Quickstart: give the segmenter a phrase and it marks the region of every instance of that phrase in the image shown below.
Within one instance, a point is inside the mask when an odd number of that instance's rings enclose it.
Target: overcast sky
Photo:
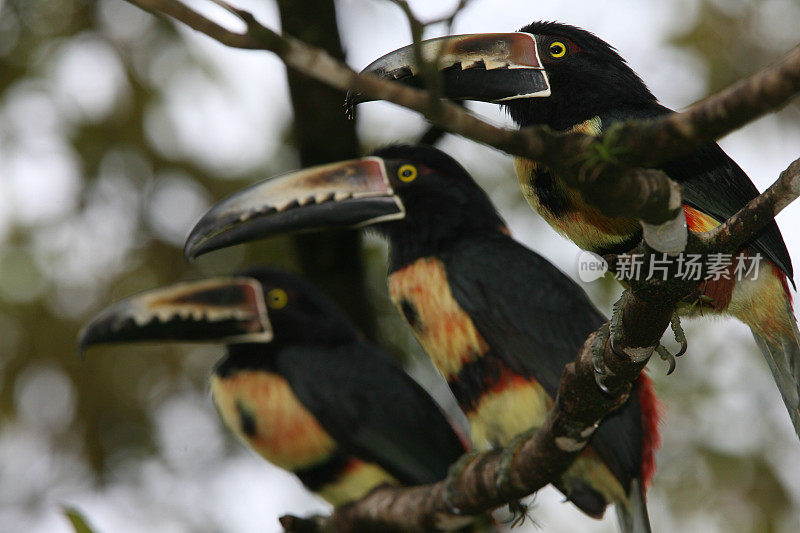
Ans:
[[[100,492],[87,484],[75,458],[53,456],[37,436],[36,418],[50,407],[53,422],[70,409],[70,385],[53,373],[29,379],[30,414],[0,436],[0,463],[14,474],[1,479],[47,479],[49,508],[33,516],[27,510],[0,509],[0,523],[23,525],[27,531],[69,531],[55,504],[62,501],[80,506],[101,531],[278,531],[277,517],[288,512],[302,514],[329,509],[321,500],[307,494],[293,477],[270,466],[244,449],[222,459],[226,438],[209,400],[181,390],[157,408],[155,418],[166,462],[155,459],[118,464],[119,482]],[[155,65],[149,75],[169,79],[167,96],[147,122],[149,136],[166,153],[191,157],[216,170],[222,178],[255,167],[268,158],[274,170],[290,170],[298,164],[291,155],[277,152],[290,111],[283,65],[274,57],[256,52],[229,49],[191,30],[183,31],[187,44],[219,73],[220,82],[213,86],[191,74],[173,73],[169,56]],[[800,510],[800,449],[779,397],[745,327],[730,320],[689,322],[690,339],[702,333],[704,350],[694,350],[679,362],[676,374],[664,380],[661,362],[650,363],[659,386],[676,391],[689,382],[718,392],[710,400],[694,405],[670,405],[665,425],[665,445],[658,458],[665,483],[688,474],[695,463],[682,463],[681,450],[691,443],[734,453],[764,449],[768,461],[779,467],[796,508]],[[38,88],[28,87],[21,104],[5,112],[5,128],[16,129],[24,148],[0,161],[0,239],[14,223],[35,224],[75,208],[80,188],[79,168],[60,141],[62,124],[73,113],[81,117],[104,116],[125,90],[119,61],[112,50],[88,34],[67,48],[48,75],[53,87],[50,99],[36,98]],[[679,109],[707,95],[702,63],[690,54],[667,44],[667,38],[690,25],[696,14],[695,0],[663,1],[659,0],[542,2],[502,0],[474,0],[456,21],[454,33],[512,31],[534,20],[557,20],[589,29],[615,46],[666,105]],[[441,145],[475,174],[501,208],[515,235],[576,279],[577,248],[553,232],[521,202],[508,155],[450,136]],[[338,2],[340,27],[350,66],[359,70],[380,55],[410,43],[409,30],[398,8],[382,0],[342,0]],[[800,140],[796,111],[789,111],[792,123],[765,117],[720,142],[763,191],[796,156]],[[180,243],[197,215],[213,201],[179,175],[164,178],[164,200],[181,198],[182,212],[151,210],[150,223],[171,242]],[[411,137],[425,125],[412,113],[378,101],[361,106],[359,128],[363,139],[375,145]],[[553,490],[542,490],[533,512],[545,531],[616,531],[612,512],[601,522],[584,517]],[[679,518],[672,515],[660,495],[658,476],[649,501],[655,531],[725,530],[724,520],[710,511]],[[100,5],[108,32],[134,35],[148,24],[148,17],[119,0],[105,0]],[[796,28],[786,26],[785,2],[771,1],[760,14],[765,39],[779,39]],[[792,258],[800,259],[800,207],[792,205],[778,218]],[[231,1],[237,6],[252,10],[264,24],[277,28],[277,12],[271,2]],[[422,19],[440,16],[452,2],[410,1]],[[512,125],[495,105],[470,104],[471,108],[498,124]],[[90,238],[117,240],[129,230],[120,216],[117,229],[106,227]],[[105,256],[99,252],[90,259],[99,273],[119,259],[121,252]],[[64,391],[59,405],[36,403],[38,390]],[[0,486],[1,493],[45,490],[38,486]],[[98,202],[119,214],[137,208],[133,205]],[[91,303],[78,299],[63,304],[80,314]],[[32,126],[23,119],[31,105],[42,119]],[[600,307],[609,310],[598,288],[588,287]],[[208,11],[233,25],[237,22],[213,7]],[[85,272],[84,262],[73,268],[75,277]],[[432,28],[427,37],[440,35],[444,28]],[[742,2],[727,2],[727,8],[736,10]],[[41,244],[53,247],[58,234]]]

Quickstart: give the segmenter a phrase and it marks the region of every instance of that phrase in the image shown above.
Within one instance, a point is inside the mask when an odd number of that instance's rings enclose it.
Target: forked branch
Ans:
[[[543,126],[514,130],[494,126],[446,100],[434,102],[429,93],[369,75],[360,75],[323,51],[263,27],[251,14],[215,0],[247,25],[244,34],[229,30],[175,0],[128,0],[145,9],[170,16],[230,47],[267,50],[277,54],[289,67],[343,91],[355,91],[373,99],[386,100],[418,112],[443,129],[515,155],[534,160],[558,171],[570,186],[580,190],[588,202],[610,216],[634,216],[643,222],[647,242],[661,250],[657,243],[679,252],[685,243],[686,229],[682,217],[680,190],[664,173],[647,168],[695,149],[784,105],[800,91],[800,47],[794,49],[778,62],[683,111],[657,119],[622,124],[597,137],[579,133],[557,133]],[[628,391],[665,331],[678,301],[691,290],[673,279],[641,288],[634,285],[621,302],[622,330],[616,345],[623,358],[605,345],[603,355],[608,371],[606,383],[612,394],[605,394],[595,385],[591,346],[598,333],[591,335],[574,362],[566,367],[556,401],[541,430],[521,446],[512,464],[508,498],[521,498],[558,478],[585,446],[598,423],[627,397]],[[407,488],[381,487],[362,500],[336,510],[331,516],[309,518],[284,517],[281,522],[288,531],[428,530],[456,517],[449,513],[444,502],[444,482],[432,485]],[[768,223],[782,209],[800,195],[800,159],[783,172],[776,183],[721,226],[697,237],[703,252],[735,251]],[[456,481],[457,495],[452,503],[466,513],[477,514],[504,503],[496,489],[500,452],[495,450],[475,458]],[[613,145],[615,157],[598,159],[598,153],[608,153],[608,145]]]

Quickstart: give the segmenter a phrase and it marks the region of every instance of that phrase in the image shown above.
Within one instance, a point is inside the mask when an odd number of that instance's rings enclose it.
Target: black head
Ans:
[[[306,169],[254,185],[213,206],[200,220],[190,234],[186,247],[187,256],[193,257],[211,250],[288,231],[304,231],[335,227],[371,226],[390,239],[393,257],[435,252],[443,243],[475,231],[500,231],[504,224],[488,197],[467,172],[451,157],[429,145],[392,145],[377,150],[369,157]]]
[[[514,121],[521,125],[546,124],[557,129],[565,129],[605,112],[624,107],[635,107],[654,103],[655,98],[644,83],[612,46],[590,32],[573,26],[554,22],[535,22],[518,30],[536,35],[539,53],[551,84],[551,95],[546,98],[532,98],[509,101],[504,103]]]
[[[199,342],[256,347],[260,355],[286,345],[335,345],[356,339],[357,332],[340,310],[316,289],[300,277],[264,267],[245,270],[232,277],[223,277],[178,284],[148,291],[123,300],[103,310],[84,326],[79,336],[79,346],[82,351],[92,345],[132,342]]]
[[[393,256],[401,253],[418,257],[424,253],[436,252],[437,247],[463,235],[478,231],[499,231],[505,225],[488,196],[472,177],[454,158],[431,146],[420,145],[394,144],[378,149],[372,154],[383,159],[386,163],[393,189],[405,208],[407,214],[402,218],[377,224],[373,227],[390,240]]]
[[[352,341],[360,335],[341,309],[317,288],[300,276],[272,268],[257,266],[237,271],[235,275],[255,279],[260,283],[274,333],[273,343],[277,345],[283,344],[302,345],[335,345]]]

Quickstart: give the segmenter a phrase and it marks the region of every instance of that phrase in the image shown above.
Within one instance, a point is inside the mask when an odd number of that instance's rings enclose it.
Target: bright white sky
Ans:
[[[32,468],[52,484],[47,501],[78,504],[102,531],[278,531],[276,517],[287,512],[303,514],[328,507],[305,492],[294,479],[242,450],[232,458],[220,459],[225,439],[209,400],[178,391],[159,407],[156,416],[167,461],[129,462],[119,464],[120,483],[102,493],[82,484],[79,473],[70,471],[70,459],[51,457],[37,436],[36,416],[5,429],[0,437],[0,462],[27,479]],[[676,482],[676,476],[693,474],[680,452],[690,442],[734,453],[765,449],[771,463],[780,465],[798,510],[800,506],[800,450],[765,365],[757,358],[747,329],[730,321],[719,321],[710,329],[707,320],[690,323],[689,338],[702,332],[704,353],[690,352],[670,379],[661,378],[662,365],[652,364],[659,387],[703,386],[717,392],[711,400],[693,405],[671,405],[665,428],[665,445],[658,457],[662,472],[650,497],[651,517],[656,531],[723,530],[730,524],[711,510],[678,519],[670,514],[658,491],[659,480]],[[146,75],[170,88],[164,101],[149,113],[147,132],[163,152],[192,156],[225,177],[269,162],[270,170],[289,170],[297,164],[290,155],[275,152],[290,112],[283,68],[278,59],[253,52],[228,49],[188,29],[184,32],[193,53],[203,56],[220,80],[214,84],[192,72],[176,71],[174,52],[165,52]],[[124,93],[117,56],[96,37],[88,35],[65,47],[49,73],[51,99],[42,87],[22,87],[6,101],[5,131],[13,131],[19,149],[14,157],[0,160],[0,209],[0,238],[13,216],[18,223],[37,224],[72,210],[78,197],[79,177],[74,159],[61,137],[71,117],[101,119]],[[697,1],[636,0],[549,2],[474,0],[456,21],[454,33],[512,31],[533,20],[558,20],[589,29],[616,46],[665,104],[678,109],[706,95],[701,64],[689,54],[665,44],[668,37],[692,23]],[[509,156],[450,136],[442,145],[478,177],[501,208],[516,236],[576,278],[577,248],[558,236],[520,202],[516,184],[494,178],[512,174]],[[358,70],[382,54],[409,43],[410,35],[398,8],[382,0],[342,0],[338,2],[340,27],[350,65]],[[721,141],[723,146],[763,191],[796,156],[800,140],[795,111],[786,111],[795,119],[790,127],[768,116]],[[171,242],[178,242],[210,200],[183,176],[171,175],[158,178],[147,222]],[[363,138],[375,144],[410,138],[425,126],[415,115],[386,103],[362,105],[359,126]],[[615,531],[613,512],[602,523],[584,517],[550,489],[538,496],[534,516],[546,531]],[[148,26],[147,17],[118,0],[106,0],[98,5],[107,31],[132,41]],[[23,524],[28,531],[66,531],[64,520],[53,505],[32,516],[26,511],[0,506],[0,523]],[[70,409],[71,386],[46,368],[24,379],[17,394],[35,407],[38,390],[57,391],[63,398],[61,409]],[[772,0],[760,11],[760,26],[795,33],[788,1]],[[794,204],[778,217],[791,255],[800,262],[800,208]],[[277,13],[271,2],[235,0],[231,3],[252,11],[266,24],[277,28]],[[136,204],[103,192],[103,185],[97,191],[97,217],[105,207],[119,213],[136,212]],[[52,234],[38,246],[47,249],[70,242],[63,233],[96,227],[89,219]],[[118,227],[97,228],[90,238],[115,242],[131,232],[122,217]],[[440,16],[453,2],[411,1],[421,18]],[[98,272],[120,262],[130,248],[93,257]],[[18,503],[42,488],[24,485],[0,488],[0,494],[18,493]],[[134,185],[115,170],[107,180],[108,191],[121,191]],[[494,105],[473,105],[474,109],[498,123],[510,124]],[[186,209],[175,218],[158,200],[167,206],[179,201]],[[748,524],[753,518],[744,511],[726,519]],[[131,168],[129,154],[115,154],[120,167]],[[33,110],[42,118],[33,125],[22,118]],[[588,288],[602,307],[607,304],[596,288]],[[738,9],[743,2],[719,2],[727,9]],[[780,40],[784,34],[764,31],[764,38]],[[64,414],[54,407],[52,420]],[[41,405],[31,412],[50,412]],[[184,516],[198,515],[188,524]]]

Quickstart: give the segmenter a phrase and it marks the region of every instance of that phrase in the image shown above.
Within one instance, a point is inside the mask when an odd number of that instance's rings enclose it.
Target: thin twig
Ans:
[[[427,93],[428,105],[428,111],[432,117],[442,113],[442,101],[444,94],[442,79],[439,72],[439,65],[445,46],[439,46],[437,52],[431,60],[426,60],[422,45],[422,41],[427,24],[422,22],[415,14],[406,0],[388,0],[401,8],[406,18],[411,32],[414,56],[414,60]],[[450,16],[455,18],[455,13]]]
[[[339,89],[355,91],[374,99],[387,100],[421,113],[435,124],[453,133],[541,163],[558,171],[570,186],[580,190],[590,204],[605,212],[631,215],[656,226],[674,219],[681,207],[675,184],[664,174],[645,168],[690,151],[785,104],[800,90],[800,46],[777,63],[681,112],[653,120],[621,125],[598,137],[577,133],[561,134],[540,126],[517,131],[496,127],[444,100],[435,114],[431,110],[429,93],[367,75],[359,75],[329,55],[288,36],[282,36],[259,24],[250,14],[218,1],[247,24],[246,33],[231,32],[175,0],[128,0],[148,10],[167,14],[227,45],[240,48],[263,49],[276,53],[289,67]],[[594,426],[622,400],[666,328],[676,304],[689,288],[673,280],[641,287],[633,286],[622,308],[622,335],[616,346],[628,359],[613,355],[606,345],[604,358],[609,370],[606,380],[614,396],[607,397],[594,385],[592,357],[587,350],[592,336],[574,362],[566,368],[556,401],[541,431],[524,444],[512,464],[510,498],[521,497],[557,478],[585,445]],[[285,520],[306,531],[354,531],[378,527],[426,530],[448,515],[442,496],[442,483],[423,487],[378,489],[361,501],[336,510],[330,517]],[[796,161],[782,174],[777,183],[716,230],[700,236],[701,247],[736,247],[752,238],[774,215],[800,194],[800,164]],[[470,463],[456,484],[458,495],[453,504],[469,513],[477,513],[502,503],[495,487],[499,454],[495,450]],[[606,143],[613,143],[621,155],[613,160],[585,168]]]
[[[757,72],[727,89],[691,106],[684,111],[656,119],[626,123],[596,137],[577,132],[558,133],[541,126],[512,130],[494,126],[451,104],[444,103],[442,115],[434,117],[425,114],[428,98],[425,92],[367,74],[359,75],[321,50],[309,46],[289,36],[282,36],[258,23],[250,14],[242,10],[233,10],[247,25],[248,29],[243,35],[226,29],[175,0],[127,0],[145,9],[169,15],[229,46],[273,51],[291,67],[341,90],[361,93],[373,99],[386,100],[421,113],[430,120],[454,133],[512,154],[535,160],[559,170],[571,170],[576,175],[583,160],[593,156],[592,145],[607,143],[610,136],[622,155],[606,167],[622,170],[639,166],[652,166],[692,150],[787,104],[800,90],[800,45],[778,62]]]
[[[581,191],[588,203],[605,214],[613,213],[621,205],[633,205],[626,192],[633,183],[638,191],[650,189],[661,191],[664,198],[668,198],[675,187],[664,174],[629,172],[630,167],[653,166],[667,158],[687,152],[741,125],[783,105],[800,90],[800,46],[780,61],[728,89],[692,106],[682,113],[671,114],[659,119],[624,124],[596,137],[576,132],[558,133],[542,126],[513,130],[494,126],[449,102],[433,98],[426,92],[369,75],[359,75],[321,50],[309,46],[289,36],[282,36],[258,23],[249,13],[239,10],[234,11],[248,26],[244,35],[232,32],[207,19],[175,0],[128,0],[146,9],[170,15],[230,46],[268,50],[277,54],[290,67],[341,90],[359,93],[374,99],[386,100],[421,113],[434,124],[450,132],[522,157],[535,160],[558,172],[569,186]],[[598,188],[584,181],[584,164],[594,159],[599,149],[613,143],[620,154],[614,161],[606,162],[593,174],[596,182],[605,184],[603,189],[621,191],[619,195],[604,201],[587,189]],[[661,227],[681,215],[667,201],[643,203],[644,210],[631,209],[626,213],[650,226]]]
[[[447,15],[434,19],[429,20],[424,24],[427,26],[438,24],[445,23],[447,27],[447,34],[451,33],[454,22],[458,15],[467,7],[471,0],[460,0],[448,16]]]

